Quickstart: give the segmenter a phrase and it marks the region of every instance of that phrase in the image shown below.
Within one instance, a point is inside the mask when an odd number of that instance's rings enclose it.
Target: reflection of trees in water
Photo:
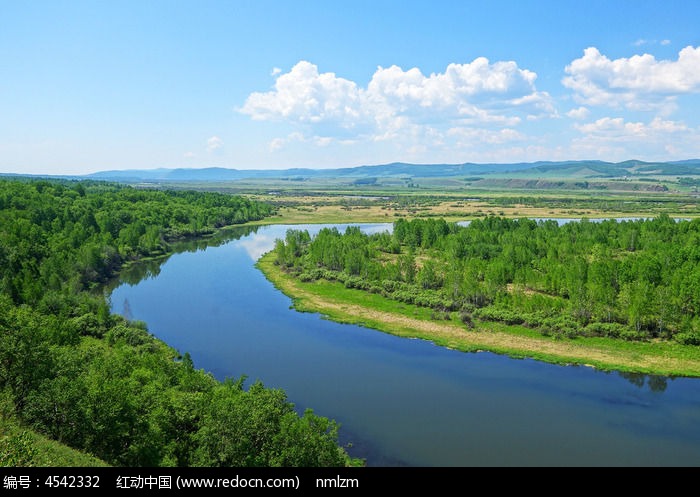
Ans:
[[[122,283],[126,283],[130,285],[134,285],[141,281],[152,278],[154,278],[159,275],[161,266],[171,257],[169,255],[160,258],[141,261],[131,265],[121,271],[117,281],[115,287]]]
[[[142,260],[130,265],[122,270],[116,279],[106,286],[106,293],[110,293],[118,286],[125,283],[130,285],[134,285],[144,280],[157,277],[160,273],[162,265],[174,254],[186,252],[196,252],[207,248],[220,246],[228,242],[239,239],[250,234],[258,232],[259,226],[237,226],[221,230],[212,235],[207,237],[173,242],[169,245],[169,254],[164,256],[151,259]]]
[[[129,301],[125,297],[124,301],[123,306],[122,316],[128,321],[132,321],[133,319],[133,313],[132,313]]]
[[[619,376],[625,379],[637,387],[642,388],[646,385],[651,392],[660,393],[665,391],[667,387],[667,381],[675,379],[673,377],[669,377],[653,375],[648,375],[636,373],[622,372],[618,372]]]
[[[252,233],[256,233],[261,226],[236,226],[221,230],[210,236],[202,238],[191,239],[177,242],[171,244],[172,253],[193,252],[205,249],[208,247],[216,247],[231,241],[237,240]]]

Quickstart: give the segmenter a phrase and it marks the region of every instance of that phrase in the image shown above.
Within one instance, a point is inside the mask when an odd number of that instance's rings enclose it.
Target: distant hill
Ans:
[[[286,179],[345,178],[355,180],[366,178],[452,178],[479,177],[537,178],[580,179],[639,178],[654,176],[700,176],[700,158],[679,161],[651,162],[632,160],[616,163],[593,160],[567,161],[543,161],[527,163],[514,163],[414,164],[398,162],[381,165],[366,165],[346,168],[324,169],[294,168],[281,170],[237,169],[219,167],[199,168],[166,168],[135,170],[109,170],[81,176],[73,175],[29,175],[10,173],[0,173],[0,177],[57,177],[67,179],[89,179],[133,183],[221,182],[253,179]]]
[[[673,162],[648,162],[633,160],[617,163],[601,161],[571,161],[494,164],[477,164],[473,163],[455,164],[424,164],[394,163],[382,165],[369,165],[346,168],[323,169],[296,168],[281,170],[246,170],[215,167],[199,169],[177,168],[179,169],[123,170],[103,171],[85,176],[85,178],[126,182],[234,181],[246,179],[297,178],[368,178],[396,177],[415,178],[503,175],[511,173],[515,176],[540,174],[548,176],[569,177],[604,178],[631,176],[668,175],[700,175],[700,158]]]
[[[339,177],[358,178],[369,177],[449,177],[465,175],[486,174],[497,172],[514,171],[531,168],[533,164],[461,164],[457,165],[441,164],[422,164],[392,163],[392,164],[331,169],[296,168],[281,170],[244,170],[215,167],[199,169],[165,169],[106,171],[87,175],[86,178],[119,181],[137,182],[152,181],[162,182],[173,181],[228,181],[244,179],[289,178],[302,177],[306,178]]]

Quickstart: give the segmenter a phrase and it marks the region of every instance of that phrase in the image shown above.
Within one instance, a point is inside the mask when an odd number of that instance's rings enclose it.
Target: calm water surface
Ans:
[[[441,348],[425,341],[398,338],[359,326],[335,324],[317,315],[290,310],[291,300],[275,289],[253,265],[291,227],[278,225],[238,231],[238,239],[173,255],[165,263],[138,266],[124,275],[111,294],[112,310],[147,323],[151,332],[181,352],[190,352],[197,367],[211,371],[218,378],[247,376],[250,381],[260,379],[266,386],[283,388],[299,411],[311,406],[317,414],[333,418],[341,424],[341,440],[352,455],[365,458],[370,466],[583,466],[700,465],[700,380],[606,373],[583,367],[565,367],[485,353],[464,353]],[[390,225],[361,225],[366,232],[390,229]],[[294,226],[316,233],[322,226]]]

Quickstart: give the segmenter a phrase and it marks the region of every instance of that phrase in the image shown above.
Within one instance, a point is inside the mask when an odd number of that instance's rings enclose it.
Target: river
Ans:
[[[140,264],[123,273],[111,290],[112,311],[146,322],[151,333],[183,353],[190,352],[196,367],[210,371],[218,378],[247,376],[248,381],[259,380],[269,387],[282,388],[300,412],[307,407],[340,423],[341,440],[351,455],[364,458],[372,466],[700,466],[700,380],[603,372],[581,366],[559,366],[526,359],[515,359],[486,352],[464,353],[438,347],[427,341],[400,338],[358,326],[333,323],[316,314],[300,313],[290,308],[291,300],[273,287],[253,264],[290,228],[319,232],[321,225],[293,226],[276,225],[231,231],[228,239],[186,245],[165,261]],[[360,225],[365,232],[388,230],[391,225]]]

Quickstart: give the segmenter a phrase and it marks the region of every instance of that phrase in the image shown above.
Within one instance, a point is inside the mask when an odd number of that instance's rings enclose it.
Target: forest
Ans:
[[[261,219],[274,213],[270,205],[234,196],[213,193],[146,190],[104,182],[18,179],[0,181],[0,416],[0,462],[30,466],[34,464],[25,432],[5,437],[2,428],[15,425],[44,435],[117,466],[339,466],[355,464],[338,444],[338,423],[316,415],[310,410],[298,414],[282,390],[268,388],[257,382],[246,388],[244,378],[217,381],[211,374],[195,368],[189,353],[180,354],[148,333],[145,325],[111,313],[101,287],[130,261],[167,254],[173,241],[212,234],[223,227]]]
[[[352,225],[342,233],[335,228],[324,228],[312,239],[306,231],[289,229],[284,240],[277,240],[274,251],[275,263],[302,281],[329,280],[395,300],[432,309],[433,319],[450,319],[455,313],[468,329],[478,322],[495,322],[526,326],[544,335],[558,338],[603,337],[628,341],[668,340],[687,345],[700,345],[700,220],[674,220],[665,214],[652,219],[592,221],[585,219],[560,225],[556,220],[509,219],[495,216],[473,220],[466,227],[440,219],[395,220],[392,231],[368,235]]]

